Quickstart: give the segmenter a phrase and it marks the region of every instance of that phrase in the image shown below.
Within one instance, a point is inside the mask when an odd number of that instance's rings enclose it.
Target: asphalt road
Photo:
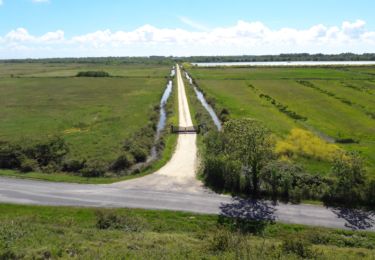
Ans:
[[[275,221],[290,223],[349,229],[358,229],[375,231],[375,214],[358,210],[350,210],[342,208],[333,208],[311,205],[274,204],[267,201],[261,201],[245,200],[217,194],[205,188],[194,176],[196,167],[196,135],[179,135],[176,151],[170,162],[154,174],[128,181],[111,184],[101,185],[59,183],[0,177],[0,202],[21,204],[67,206],[102,207],[121,207],[155,209],[164,209],[199,213],[220,214],[228,216]],[[180,122],[182,126],[191,125],[191,119],[180,71],[177,70],[179,98]]]

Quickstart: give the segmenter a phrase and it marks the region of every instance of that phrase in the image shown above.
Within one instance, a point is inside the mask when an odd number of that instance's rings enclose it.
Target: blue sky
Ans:
[[[170,55],[255,54],[301,51],[312,52],[338,52],[342,51],[363,52],[375,52],[374,36],[375,28],[375,0],[365,0],[350,1],[342,0],[265,0],[261,1],[241,0],[191,0],[187,1],[173,0],[138,0],[132,1],[108,0],[0,0],[0,54],[0,58],[21,57],[80,56],[77,47],[79,47],[82,56],[95,54],[110,55],[150,55],[155,54]],[[213,42],[221,39],[219,34],[223,34],[223,44],[214,48]],[[186,43],[171,38],[180,33]],[[270,41],[278,42],[279,36],[283,46],[279,47]],[[321,45],[314,44],[318,36]],[[115,34],[117,32],[130,33],[129,35]],[[96,32],[103,32],[95,35],[89,35]],[[289,34],[289,38],[284,38],[285,34]],[[150,24],[151,28],[143,27]],[[179,31],[166,31],[167,29]],[[312,28],[311,32],[305,32]],[[322,28],[313,29],[317,26]]]

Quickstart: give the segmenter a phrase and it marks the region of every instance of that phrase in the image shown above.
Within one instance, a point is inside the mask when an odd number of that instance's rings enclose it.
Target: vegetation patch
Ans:
[[[266,99],[268,101],[273,105],[281,112],[292,118],[296,120],[300,120],[305,121],[307,120],[307,117],[302,116],[293,111],[289,109],[288,110],[288,106],[282,104],[270,96],[266,94],[259,94],[259,97],[262,98]]]
[[[249,119],[232,119],[225,123],[222,132],[211,131],[203,137],[204,148],[202,154],[203,158],[201,175],[206,185],[219,192],[229,192],[237,195],[250,196],[254,198],[264,197],[276,200],[283,200],[298,203],[304,200],[320,200],[327,203],[336,203],[348,206],[372,206],[375,201],[371,197],[374,193],[374,182],[368,179],[363,161],[357,153],[344,152],[336,145],[326,143],[311,133],[301,129],[294,129],[285,141],[280,141],[276,146],[270,131],[265,128],[260,122]],[[299,155],[304,157],[330,161],[332,168],[330,178],[310,174],[306,172],[304,168],[291,161],[285,161],[285,156],[290,157]]]
[[[112,179],[142,172],[152,167],[146,161],[154,144],[156,126],[159,115],[158,104],[167,79],[160,76],[162,72],[169,76],[170,68],[166,66],[138,65],[99,66],[95,64],[84,65],[68,64],[55,64],[51,70],[40,64],[20,64],[10,65],[15,72],[23,72],[12,78],[0,76],[0,87],[3,99],[0,96],[0,169],[12,169],[23,173],[17,175],[25,177],[53,180],[54,175],[58,181],[62,179],[83,182],[91,177]],[[95,69],[104,67],[115,75],[126,75],[127,77],[106,77],[88,78],[99,76],[101,71]],[[165,146],[163,133],[155,148],[160,154]],[[2,174],[17,176],[16,171],[12,173],[8,170],[1,170]],[[72,73],[78,73],[80,68],[83,76],[74,78]],[[167,145],[172,145],[172,141],[168,141]],[[168,116],[172,115],[169,109]],[[82,71],[87,67],[91,69]],[[54,173],[48,175],[42,173]]]
[[[324,259],[355,259],[359,258],[372,259],[375,255],[375,233],[355,231],[330,229],[269,222],[242,220],[220,216],[156,210],[124,209],[99,209],[68,207],[52,207],[9,205],[0,204],[0,258],[5,259],[64,259],[68,258],[89,259],[119,259],[124,257],[132,259],[203,259],[300,259],[304,257],[310,259],[316,257]]]
[[[102,71],[82,71],[77,73],[76,77],[110,77],[110,74],[108,72]]]
[[[371,114],[375,109],[372,95],[367,91],[358,91],[342,85],[343,83],[371,90],[375,88],[373,76],[365,72],[373,72],[373,67],[339,67],[297,67],[291,68],[285,67],[281,68],[235,67],[224,67],[206,68],[193,66],[189,68],[189,72],[205,93],[207,98],[215,99],[216,108],[226,108],[230,112],[229,119],[244,118],[252,118],[260,121],[280,140],[285,140],[294,128],[303,128],[312,129],[321,135],[331,137],[341,149],[348,151],[358,151],[365,161],[365,167],[369,176],[375,176],[375,154],[373,120]],[[301,164],[309,174],[317,174],[328,177],[331,173],[330,163],[325,160],[318,160],[313,157],[296,156],[295,158],[290,157],[291,162]],[[285,113],[280,113],[271,102],[264,97],[259,99],[260,94],[267,95],[274,100],[299,115],[307,118],[306,121],[294,119]],[[328,91],[330,95],[321,92],[311,87],[305,87],[296,81],[308,82],[324,91]],[[335,98],[331,94],[350,101],[352,105],[347,104]]]
[[[350,105],[354,104],[353,103],[353,102],[345,98],[339,97],[338,97],[333,93],[329,91],[322,89],[318,87],[312,83],[308,81],[300,80],[299,80],[296,82],[302,85],[316,90],[319,91],[319,92],[334,98],[340,101],[345,104]]]
[[[335,156],[341,149],[336,145],[328,143],[309,131],[298,128],[293,128],[290,133],[285,140],[278,141],[275,148],[275,152],[280,156],[284,156],[290,158],[297,156],[302,156],[307,158],[311,158],[319,160],[325,160],[332,161]]]

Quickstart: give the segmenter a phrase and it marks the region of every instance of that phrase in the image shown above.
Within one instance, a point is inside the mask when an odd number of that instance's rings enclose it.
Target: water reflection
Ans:
[[[219,131],[220,131],[222,127],[220,119],[219,119],[211,105],[207,102],[202,92],[194,85],[193,86],[193,81],[192,79],[187,72],[185,72],[185,76],[188,81],[193,88],[199,101],[200,101],[203,107],[204,107],[211,117],[215,125]]]

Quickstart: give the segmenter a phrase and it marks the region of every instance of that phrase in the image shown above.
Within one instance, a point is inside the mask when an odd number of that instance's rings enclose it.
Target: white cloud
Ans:
[[[3,3],[3,0],[0,0],[0,7]]]
[[[375,52],[375,31],[366,30],[366,23],[361,20],[352,22],[345,21],[339,26],[333,26],[329,27],[322,24],[318,24],[306,29],[300,30],[293,28],[284,28],[273,30],[261,22],[253,22],[239,21],[233,26],[214,28],[210,30],[198,31],[191,30],[158,28],[151,25],[145,25],[131,31],[120,31],[102,30],[66,38],[62,29],[39,36],[32,35],[24,28],[15,29],[0,38],[1,45],[0,52],[0,58],[23,57],[68,56],[104,56],[111,55],[115,56],[128,55],[132,56],[145,55],[225,55],[248,54],[273,54],[291,52],[330,53],[349,52]],[[192,24],[193,29],[199,28]]]
[[[50,1],[48,0],[32,0],[33,3],[47,3]]]

